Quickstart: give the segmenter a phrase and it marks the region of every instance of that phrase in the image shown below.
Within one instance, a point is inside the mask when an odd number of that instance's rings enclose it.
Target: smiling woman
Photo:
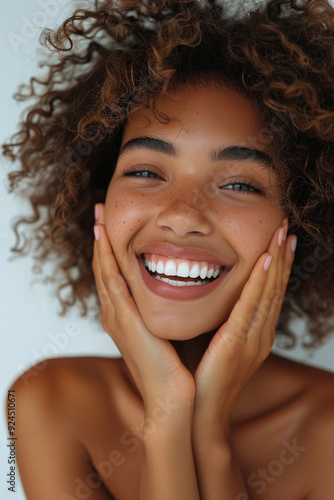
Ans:
[[[266,251],[269,241],[285,216],[279,203],[278,182],[268,154],[254,148],[258,145],[252,136],[258,137],[262,124],[258,113],[240,93],[221,85],[183,84],[157,101],[159,112],[169,117],[168,123],[158,121],[150,109],[132,111],[125,126],[115,171],[108,188],[104,213],[106,229],[118,264],[145,323],[151,332],[166,339],[187,340],[218,328],[226,321],[247,280],[258,257]],[[177,279],[176,263],[192,271],[193,276]],[[155,271],[150,273],[146,271],[145,260],[156,265]],[[203,192],[200,207],[196,198],[196,192]],[[210,268],[219,275],[206,276]],[[210,186],[210,195],[205,195],[205,186]]]
[[[21,409],[17,422],[20,444],[16,454],[27,499],[71,500],[80,498],[130,500],[326,500],[334,495],[333,374],[280,358],[270,352],[277,334],[293,342],[290,320],[305,317],[311,345],[319,345],[333,332],[333,252],[321,253],[319,248],[332,248],[334,181],[332,159],[334,155],[334,9],[324,0],[274,0],[238,17],[231,17],[223,2],[187,0],[146,2],[133,0],[96,2],[93,10],[79,10],[54,33],[46,33],[46,42],[60,57],[50,65],[47,81],[31,80],[29,97],[35,99],[18,134],[3,148],[6,155],[21,162],[22,168],[9,174],[11,189],[20,189],[30,200],[35,214],[33,231],[40,250],[34,257],[41,262],[54,259],[56,269],[64,273],[56,293],[65,311],[78,300],[86,315],[90,296],[97,297],[97,318],[118,347],[122,358],[68,358],[52,360],[27,387],[22,377],[13,384]],[[318,266],[297,284],[300,266],[312,257]],[[73,292],[66,301],[59,293],[68,284]],[[32,222],[24,217],[17,225]]]

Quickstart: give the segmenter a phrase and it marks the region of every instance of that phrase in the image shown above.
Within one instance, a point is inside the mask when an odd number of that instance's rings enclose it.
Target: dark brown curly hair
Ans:
[[[282,184],[282,206],[290,220],[290,231],[298,236],[297,252],[277,330],[287,341],[286,346],[295,344],[290,320],[296,317],[307,318],[308,346],[318,346],[333,330],[334,291],[333,280],[334,223],[333,217],[334,177],[334,10],[327,0],[272,0],[250,10],[231,15],[229,4],[206,0],[96,0],[91,10],[78,10],[56,31],[44,30],[42,43],[55,55],[46,63],[47,77],[43,79],[34,78],[15,95],[18,100],[33,99],[19,130],[4,147],[4,155],[19,162],[21,168],[9,173],[9,192],[16,191],[30,200],[33,216],[20,218],[13,225],[17,240],[12,251],[19,255],[25,255],[33,242],[34,272],[40,272],[45,263],[57,261],[54,275],[48,278],[57,283],[56,293],[62,307],[60,314],[79,301],[82,316],[90,310],[90,296],[94,299],[95,318],[100,317],[94,278],[91,266],[93,246],[94,203],[103,202],[116,162],[123,129],[129,112],[135,107],[149,101],[155,110],[158,96],[183,82],[224,82],[255,101],[265,118],[259,141],[268,145]],[[22,241],[18,229],[21,224],[30,225],[29,238]]]

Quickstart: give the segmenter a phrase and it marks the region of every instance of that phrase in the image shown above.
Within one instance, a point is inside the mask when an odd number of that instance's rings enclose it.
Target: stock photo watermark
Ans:
[[[16,493],[16,445],[17,440],[16,431],[16,412],[17,408],[16,401],[16,395],[14,389],[9,389],[7,396],[6,404],[7,432],[8,430],[7,445],[8,450],[7,465],[6,480],[8,492]]]
[[[49,332],[47,335],[49,341],[39,350],[35,348],[31,350],[32,360],[29,364],[29,366],[39,360],[42,360],[27,370],[28,366],[19,365],[17,368],[20,374],[20,377],[25,385],[29,384],[31,377],[35,377],[48,366],[48,359],[44,359],[53,356],[57,356],[66,349],[70,342],[70,340],[78,336],[81,332],[81,330],[75,322],[66,322],[64,330],[56,333]]]
[[[36,39],[44,28],[48,27],[48,25],[58,20],[58,16],[63,13],[64,8],[69,4],[68,0],[39,0],[38,5],[38,9],[30,17],[22,17],[20,30],[16,32],[11,31],[6,34],[7,38],[12,48],[16,54],[20,54],[23,47]]]
[[[98,463],[92,463],[96,472],[93,471],[88,474],[84,482],[81,478],[76,477],[74,482],[75,492],[75,496],[66,492],[61,495],[61,500],[87,500],[92,495],[93,491],[103,485],[103,479],[108,479],[114,472],[116,468],[122,466],[126,461],[125,453],[118,449],[114,449],[108,454],[108,458]],[[159,424],[165,422],[168,418],[180,405],[171,402],[168,396],[164,402],[158,398],[155,399],[156,406],[152,413],[152,417],[143,419],[140,426],[131,426],[129,430],[122,433],[120,437],[120,443],[126,448],[129,453],[133,453],[137,451],[141,443],[145,441],[148,437],[155,433]]]
[[[270,461],[266,468],[258,468],[256,472],[252,473],[247,480],[247,484],[252,488],[258,488],[254,491],[258,496],[265,492],[269,484],[272,484],[277,478],[283,474],[287,466],[289,466],[294,463],[297,459],[307,448],[298,444],[296,439],[293,439],[292,444],[285,440],[282,441],[283,447],[277,458]],[[236,500],[251,500],[248,494],[244,492],[237,495]]]

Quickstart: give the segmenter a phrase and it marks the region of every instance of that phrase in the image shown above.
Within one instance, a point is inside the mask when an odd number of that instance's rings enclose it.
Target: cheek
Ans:
[[[148,208],[142,195],[135,195],[121,191],[111,189],[110,188],[107,193],[105,205],[105,221],[107,233],[116,253],[121,247],[125,248],[133,236],[140,228]]]
[[[230,235],[232,245],[238,255],[239,261],[254,265],[260,255],[266,251],[273,235],[280,224],[283,217],[279,212],[272,213],[269,209],[268,213],[253,211],[249,211],[243,214],[238,213],[238,217],[233,217],[232,213],[226,220],[226,226]]]

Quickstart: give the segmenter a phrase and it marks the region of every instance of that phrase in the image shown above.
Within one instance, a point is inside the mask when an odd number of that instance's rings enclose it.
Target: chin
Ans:
[[[191,318],[176,316],[171,317],[158,317],[154,316],[144,317],[146,315],[143,315],[144,322],[151,333],[156,336],[163,339],[185,341],[195,338],[204,333],[215,331],[222,325],[223,321],[209,322],[205,322],[195,318],[193,314]]]

